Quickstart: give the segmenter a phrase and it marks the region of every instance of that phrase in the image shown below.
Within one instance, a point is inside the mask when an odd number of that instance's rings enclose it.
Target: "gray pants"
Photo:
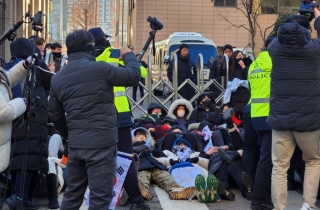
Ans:
[[[113,182],[116,170],[117,145],[115,145],[108,148],[87,150],[88,149],[75,149],[69,147],[68,168],[68,187],[66,188],[60,210],[78,210],[83,202],[84,194],[88,185],[90,190],[89,201],[89,210],[108,210],[113,197]]]

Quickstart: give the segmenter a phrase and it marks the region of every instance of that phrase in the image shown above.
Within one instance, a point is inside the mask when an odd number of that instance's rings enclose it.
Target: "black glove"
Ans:
[[[34,55],[30,56],[26,59],[25,60],[23,64],[24,68],[27,69],[27,68],[30,64],[37,65],[39,64],[38,55],[36,52]]]
[[[134,145],[133,150],[135,153],[139,153],[143,151],[144,150],[146,145],[141,145],[139,146],[135,146]]]
[[[143,151],[148,152],[149,152],[149,153],[154,151],[154,148],[148,147],[147,145],[143,145],[146,147],[143,149]]]

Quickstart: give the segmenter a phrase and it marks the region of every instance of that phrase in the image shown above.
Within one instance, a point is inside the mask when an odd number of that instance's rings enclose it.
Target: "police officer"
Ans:
[[[257,167],[253,191],[253,200],[251,204],[251,209],[261,209],[270,210],[274,208],[271,198],[271,178],[272,166],[271,153],[272,133],[270,128],[266,122],[269,112],[270,86],[270,77],[272,66],[272,62],[267,50],[259,53],[257,58],[250,66],[248,73],[248,80],[250,84],[251,100],[250,98],[251,112],[251,118],[254,129],[257,131],[259,137],[261,148],[260,160]],[[275,38],[271,37],[266,40],[265,47]]]
[[[126,95],[126,87],[114,87],[114,101],[118,114],[119,118],[118,135],[119,140],[118,145],[118,149],[119,151],[131,154],[133,153],[132,146],[131,130],[130,129],[134,122],[131,119],[131,112],[130,105],[128,99]],[[129,197],[129,201],[131,204],[130,210],[147,209],[151,208],[145,203],[140,191],[138,184],[137,172],[135,168],[134,158],[127,173],[125,181],[123,186],[127,193]],[[110,58],[110,55],[113,48],[111,46],[108,40],[107,41],[108,36],[104,33],[100,27],[89,29],[89,32],[95,37],[96,59],[98,61],[105,61],[113,65],[118,66],[124,66],[124,63],[117,58]],[[141,67],[141,77],[146,77],[146,69]]]

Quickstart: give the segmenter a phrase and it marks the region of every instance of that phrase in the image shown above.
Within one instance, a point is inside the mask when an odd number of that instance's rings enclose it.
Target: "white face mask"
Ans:
[[[177,116],[180,117],[184,117],[185,113],[185,110],[177,110]]]

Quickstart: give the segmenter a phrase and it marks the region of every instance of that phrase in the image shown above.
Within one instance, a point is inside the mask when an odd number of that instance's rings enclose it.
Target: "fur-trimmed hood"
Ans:
[[[187,119],[186,117],[187,121],[188,120],[190,116],[192,111],[193,111],[193,107],[190,101],[189,101],[185,99],[177,99],[179,100],[175,100],[171,105],[168,111],[168,116],[173,119],[177,119],[176,110],[177,112],[177,107],[181,105],[185,106],[186,110]]]
[[[134,132],[138,130],[142,130],[146,132],[146,141],[147,143],[150,139],[151,142],[151,134],[147,129],[142,127],[138,127],[138,128],[132,130],[131,133],[132,139],[132,143],[133,145],[136,141],[136,139],[134,133]]]

